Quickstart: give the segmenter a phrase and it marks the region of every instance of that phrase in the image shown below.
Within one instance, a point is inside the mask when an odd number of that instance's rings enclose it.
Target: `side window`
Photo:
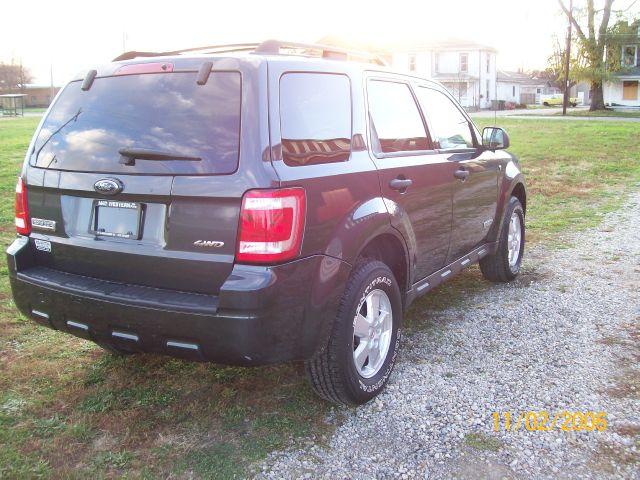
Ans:
[[[351,151],[351,96],[350,83],[347,76],[338,74],[308,73],[287,73],[282,76],[280,82],[280,119],[283,159],[287,166],[301,166],[347,161]]]
[[[434,89],[425,87],[418,87],[416,90],[417,96],[423,111],[427,117],[431,131],[431,136],[434,143],[434,147],[441,150],[467,148],[474,148],[474,142],[469,123],[465,117],[451,100],[443,93]]]
[[[423,121],[408,85],[403,83],[388,81],[371,80],[368,84],[368,101],[371,123],[372,139],[374,151],[380,153],[407,152],[425,150],[429,148],[428,141]]]

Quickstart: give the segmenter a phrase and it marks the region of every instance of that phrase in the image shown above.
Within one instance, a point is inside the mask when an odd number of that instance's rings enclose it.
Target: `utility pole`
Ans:
[[[569,76],[571,48],[572,25],[571,21],[573,0],[570,0],[569,9],[568,24],[568,28],[566,44],[566,50],[564,80],[564,84],[563,111],[563,115],[566,115],[569,99],[570,92],[569,91]]]

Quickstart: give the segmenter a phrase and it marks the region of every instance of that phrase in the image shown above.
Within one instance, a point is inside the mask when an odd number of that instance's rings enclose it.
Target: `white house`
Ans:
[[[640,90],[639,86],[640,80],[640,23],[635,23],[636,35],[635,41],[631,41],[622,47],[621,52],[621,60],[622,70],[616,74],[613,80],[603,85],[603,94],[605,104],[611,106],[640,107]]]
[[[396,47],[392,54],[392,66],[397,69],[407,70],[433,79],[442,83],[458,100],[463,106],[473,108],[491,108],[491,101],[496,98],[496,48],[468,41],[456,40],[449,40],[440,42],[424,43],[414,43]]]
[[[557,92],[551,88],[544,79],[535,78],[527,73],[498,70],[497,75],[497,99],[518,104],[532,104],[539,103],[540,95]]]

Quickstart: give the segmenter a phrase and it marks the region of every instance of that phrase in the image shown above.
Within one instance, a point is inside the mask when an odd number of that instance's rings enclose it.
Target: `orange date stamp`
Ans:
[[[605,412],[584,411],[586,412],[564,410],[553,414],[543,410],[539,411],[525,411],[512,413],[508,411],[502,412],[493,412],[493,431],[497,432],[503,430],[510,432],[515,432],[521,430],[541,432],[552,431],[578,432],[583,431],[591,432],[596,431],[601,432],[607,430],[607,421]]]

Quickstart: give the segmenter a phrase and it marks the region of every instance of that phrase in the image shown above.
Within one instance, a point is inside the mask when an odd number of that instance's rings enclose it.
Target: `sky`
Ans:
[[[327,34],[350,38],[369,43],[385,43],[397,41],[407,37],[433,39],[461,38],[494,46],[498,51],[498,68],[507,70],[544,68],[552,49],[553,35],[564,37],[566,30],[566,22],[555,0],[432,0],[410,1],[405,0],[369,1],[352,0],[218,1],[111,0],[107,2],[66,0],[24,0],[20,2],[5,2],[2,8],[3,26],[0,30],[0,61],[21,63],[33,73],[35,83],[49,85],[52,70],[54,84],[62,85],[78,72],[84,72],[100,64],[108,62],[125,50],[145,50],[158,51],[224,43],[253,42],[274,38],[313,43]],[[631,0],[615,0],[622,4]]]

